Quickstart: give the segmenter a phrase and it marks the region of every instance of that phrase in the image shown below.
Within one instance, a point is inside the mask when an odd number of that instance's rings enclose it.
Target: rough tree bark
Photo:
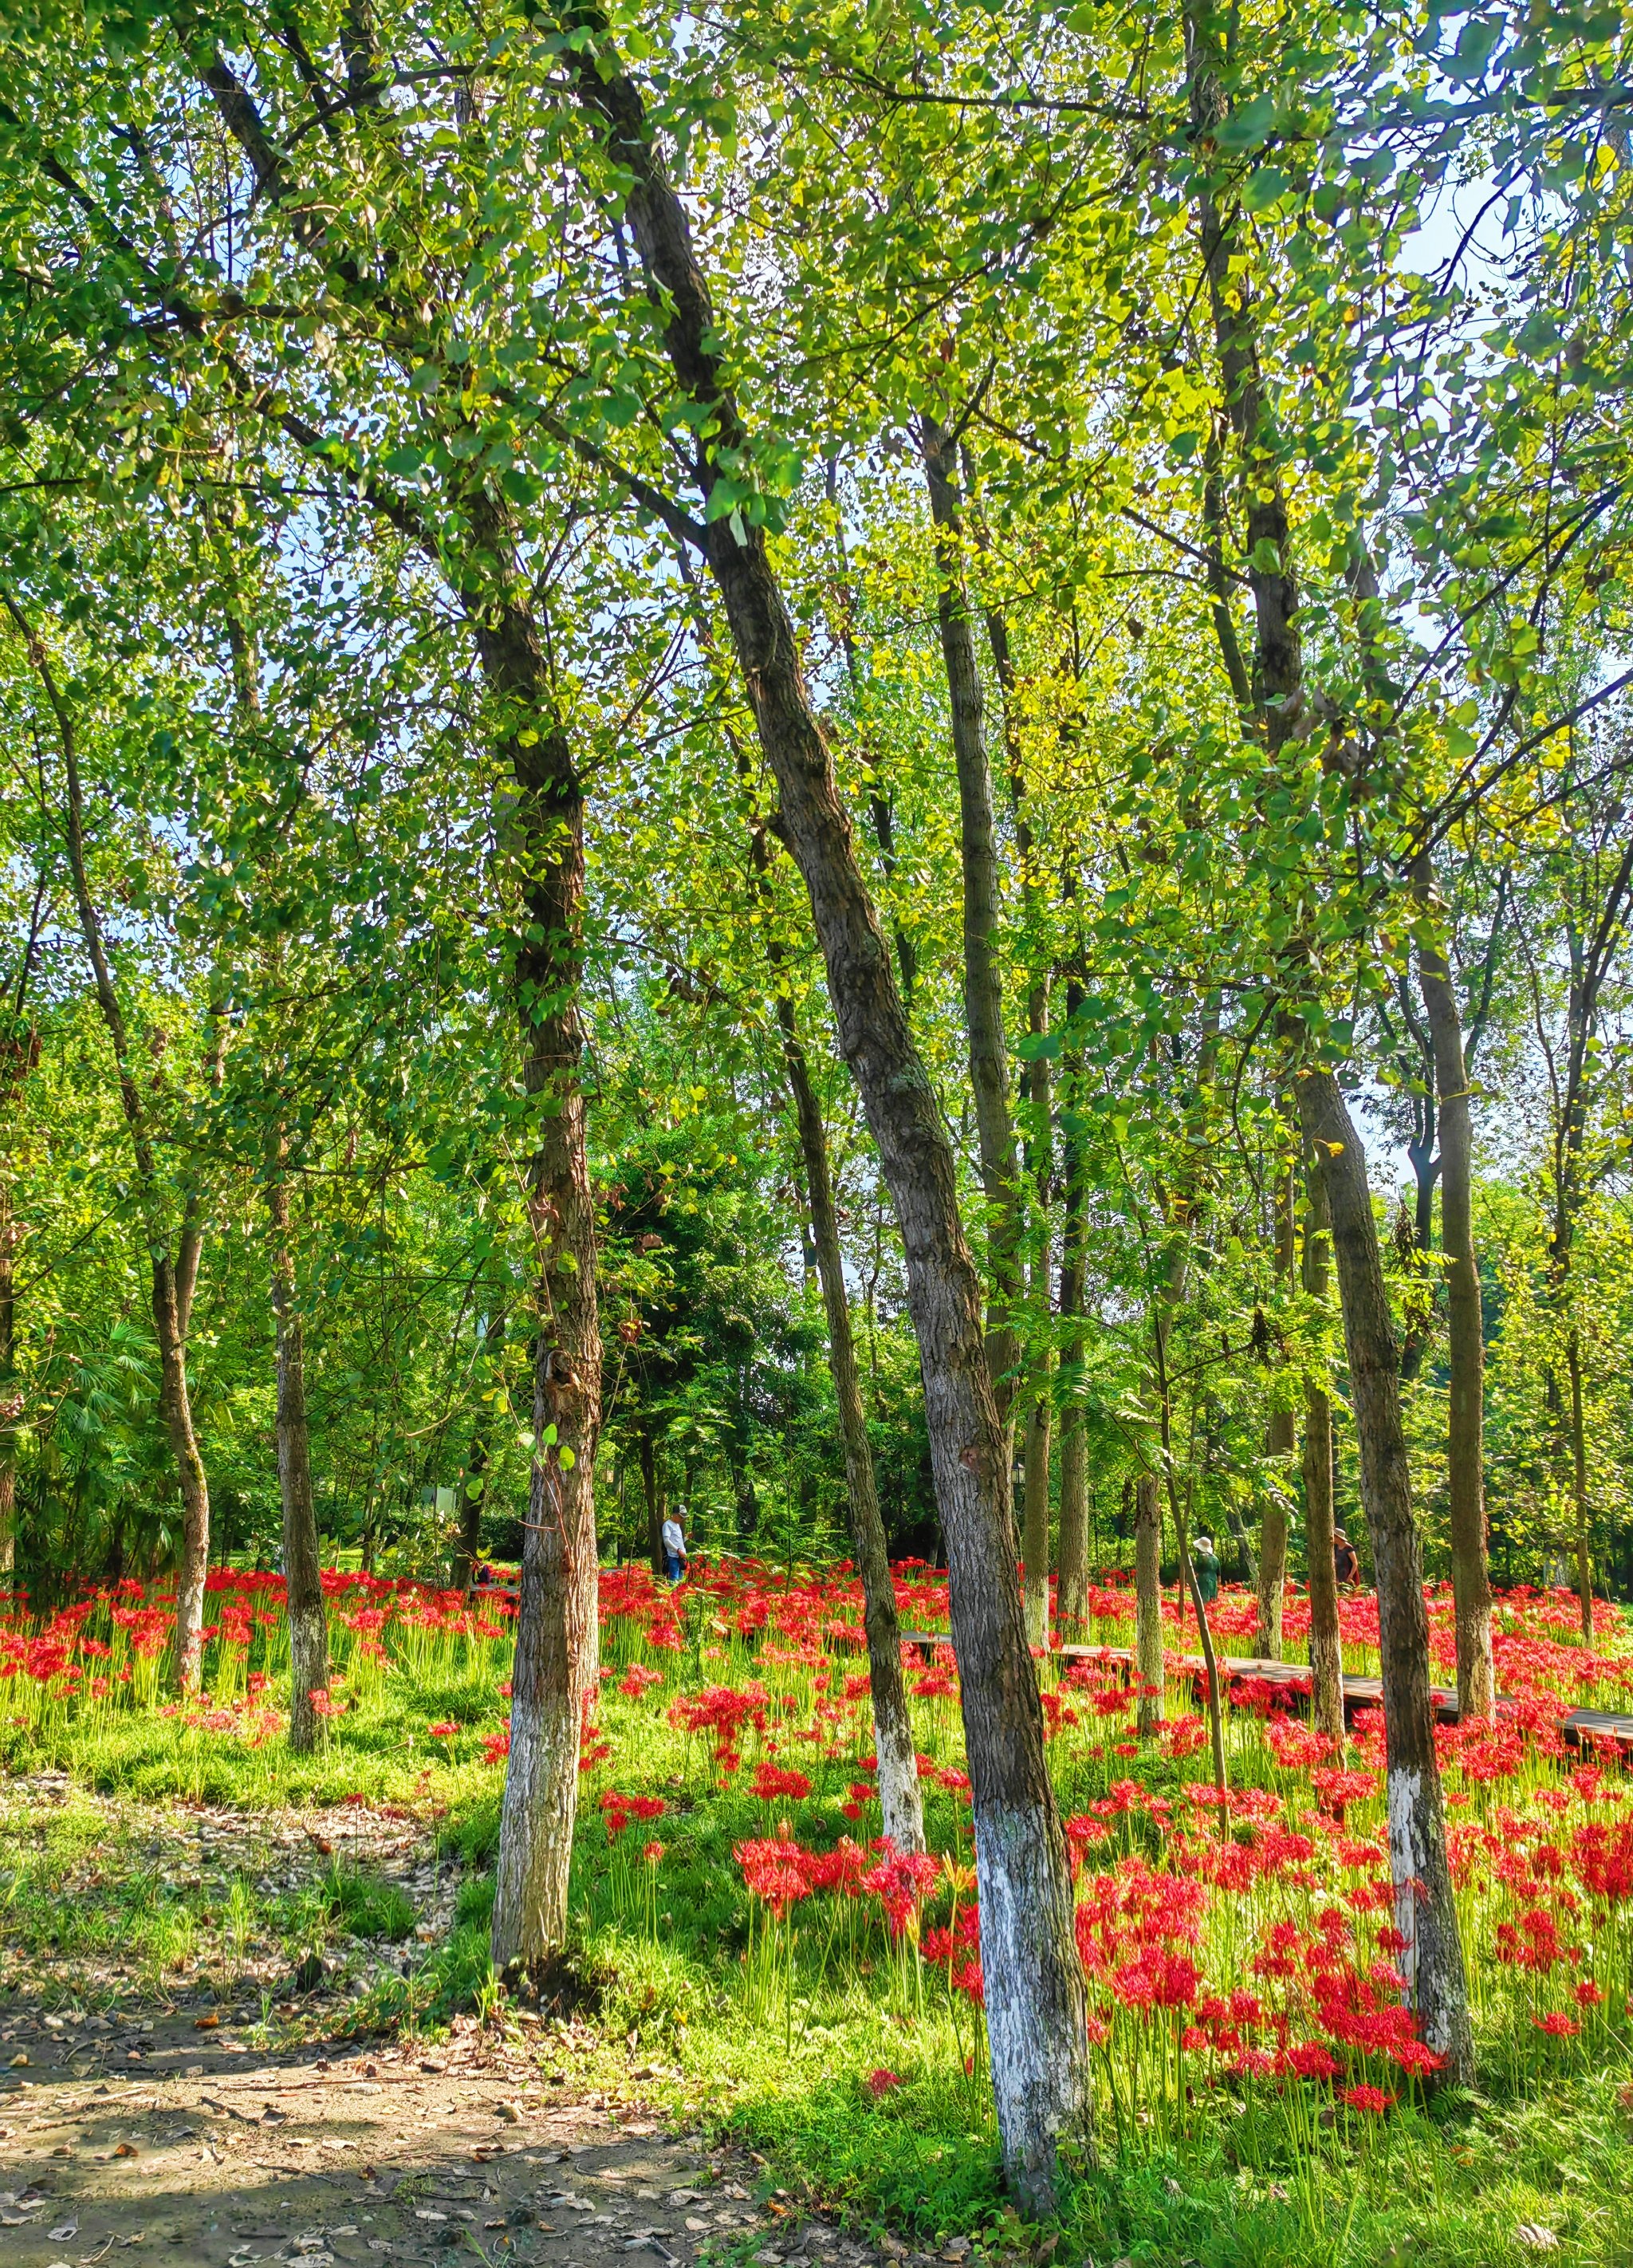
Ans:
[[[988,1345],[1001,1421],[1010,1425],[1019,1343],[1021,1217],[1003,1011],[1002,975],[994,942],[1001,912],[991,777],[984,722],[984,700],[967,590],[956,443],[928,414],[919,421],[935,544],[938,616],[948,693],[960,805],[963,917],[963,987],[968,1053],[982,1182],[989,1211],[989,1271],[991,1291]]]
[[[284,1160],[277,1156],[267,1189],[272,1233],[271,1300],[275,1325],[276,1373],[276,1440],[291,1654],[290,1748],[299,1754],[311,1751],[316,1744],[319,1721],[311,1697],[327,1689],[329,1676],[326,1610],[320,1580],[320,1548],[317,1527],[304,1376],[304,1329],[297,1300]]]
[[[522,1555],[507,1768],[491,1933],[493,1959],[500,1971],[541,1977],[564,1948],[581,1724],[597,1675],[597,1561],[592,1474],[600,1422],[602,1358],[597,1305],[594,1209],[586,1155],[579,995],[584,909],[584,795],[570,743],[558,719],[548,666],[504,512],[484,490],[467,500],[474,546],[466,602],[495,719],[496,743],[513,784],[502,831],[521,903],[512,969],[526,1091],[541,1103],[528,1190],[536,1259],[533,1427],[535,1443]]]
[[[828,1330],[829,1353],[845,1466],[852,1547],[862,1587],[879,1793],[885,1832],[901,1851],[922,1852],[926,1846],[921,1791],[902,1664],[899,1621],[857,1362],[825,1128],[791,1001],[783,995],[776,1001],[783,1057],[794,1101],[819,1276]]]
[[[1299,1118],[1306,1143],[1318,1160],[1328,1204],[1361,1465],[1361,1485],[1377,1575],[1387,1756],[1387,1806],[1397,1928],[1406,1943],[1399,1959],[1428,2045],[1447,2058],[1446,2077],[1459,2084],[1473,2077],[1473,2045],[1464,1960],[1445,1849],[1445,1815],[1430,1697],[1427,1617],[1400,1395],[1399,1352],[1388,1302],[1364,1153],[1335,1076],[1312,1067],[1295,1078]]]
[[[1262,1518],[1256,1587],[1257,1612],[1254,1646],[1259,1659],[1280,1661],[1283,1655],[1283,1624],[1289,1543],[1288,1503],[1291,1462],[1297,1444],[1297,1418],[1291,1406],[1271,1411],[1267,1430],[1268,1457],[1273,1467]],[[1274,1192],[1276,1273],[1289,1286],[1295,1270],[1296,1224],[1293,1170],[1291,1167],[1277,1180]]]
[[[1144,1471],[1136,1476],[1135,1494],[1136,1598],[1136,1672],[1139,1683],[1136,1728],[1141,1737],[1150,1736],[1163,1721],[1165,1673],[1160,1586],[1161,1501],[1157,1475]]]
[[[1442,1245],[1445,1255],[1449,1354],[1448,1478],[1460,1717],[1495,1715],[1496,1697],[1483,1477],[1483,1329],[1479,1269],[1472,1214],[1472,1121],[1460,1007],[1446,957],[1437,943],[1421,942],[1417,952],[1419,981],[1430,1030],[1439,1121]],[[1436,883],[1428,852],[1420,850],[1411,867],[1414,888],[1425,917],[1435,917]]]
[[[988,2028],[1004,2165],[1020,2203],[1033,2213],[1053,2210],[1061,2146],[1087,2139],[1091,2099],[1083,1977],[1073,1939],[1070,1877],[1044,1751],[1041,1703],[1025,1637],[1003,1430],[986,1352],[980,1281],[961,1230],[951,1143],[900,1002],[888,946],[864,885],[828,749],[802,680],[796,635],[759,529],[725,511],[695,529],[719,590],[760,738],[780,792],[779,826],[809,892],[842,1050],[856,1078],[903,1239],[910,1310],[917,1336],[938,1503],[948,1550],[953,1626],[973,1794]],[[706,503],[750,441],[716,356],[716,318],[680,202],[659,157],[638,88],[622,70],[600,24],[578,62],[580,98],[602,125],[645,278],[659,302],[663,340],[683,399],[710,409],[693,463]]]
[[[1324,1372],[1306,1371],[1302,1468],[1311,1619],[1310,1653],[1313,1683],[1313,1719],[1319,1729],[1341,1744],[1345,1732],[1338,1594],[1334,1550],[1334,1496],[1332,1403]],[[1325,1186],[1318,1165],[1309,1174],[1304,1247],[1304,1289],[1313,1303],[1323,1309],[1328,1300],[1330,1219]]]
[[[1069,1130],[1063,1132],[1064,1210],[1059,1303],[1063,1336],[1060,1365],[1060,1490],[1056,1609],[1061,1628],[1068,1639],[1080,1639],[1086,1634],[1088,1587],[1088,1499],[1086,1438],[1080,1388],[1084,1365],[1087,1197],[1080,1144]],[[1080,989],[1069,983],[1067,996],[1068,1024],[1081,999]]]

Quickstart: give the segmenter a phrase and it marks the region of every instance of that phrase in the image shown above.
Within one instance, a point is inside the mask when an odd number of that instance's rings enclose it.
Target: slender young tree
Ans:
[[[1311,1630],[1309,1646],[1313,1685],[1313,1718],[1319,1729],[1341,1743],[1345,1727],[1335,1535],[1332,1408],[1330,1388],[1323,1364],[1306,1368],[1302,1461]],[[1324,1179],[1318,1170],[1308,1174],[1303,1256],[1303,1286],[1307,1298],[1317,1311],[1326,1308],[1329,1294],[1330,1221]]]

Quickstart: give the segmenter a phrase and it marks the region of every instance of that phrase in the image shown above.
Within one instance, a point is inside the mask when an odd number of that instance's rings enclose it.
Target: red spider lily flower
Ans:
[[[769,1906],[777,1922],[782,1923],[792,1905],[810,1893],[811,1886],[805,1865],[809,1855],[794,1841],[785,1822],[776,1837],[748,1840],[735,1846],[733,1854],[742,1871],[747,1889]]]
[[[1582,1980],[1573,1989],[1573,1996],[1578,2005],[1584,2007],[1595,2007],[1602,2004],[1606,1997],[1602,1988],[1590,1980]]]
[[[1397,2099],[1394,2095],[1374,2085],[1360,2084],[1342,2090],[1342,2099],[1346,2105],[1368,2115],[1382,2116]]]
[[[981,1961],[977,1958],[970,1958],[952,1974],[953,1987],[976,2006],[984,2007],[984,1977]]]
[[[749,1793],[760,1800],[769,1801],[782,1800],[802,1800],[810,1794],[812,1784],[806,1776],[796,1770],[787,1769],[763,1761],[757,1766],[749,1784]]]
[[[1582,2029],[1581,2022],[1560,2011],[1551,2011],[1543,2016],[1531,2020],[1534,2028],[1551,2036],[1559,2037],[1576,2036]]]
[[[878,1846],[886,1855],[863,1879],[862,1889],[879,1897],[884,1907],[892,1937],[901,1937],[927,1892],[935,1887],[939,1873],[939,1862],[927,1853],[899,1853],[888,1837],[883,1837]]]
[[[344,1698],[335,1699],[327,1689],[313,1689],[307,1696],[314,1713],[321,1719],[332,1719],[343,1714],[349,1705]]]
[[[1339,2074],[1342,2066],[1326,2047],[1316,2042],[1308,2042],[1293,2046],[1287,2051],[1287,2062],[1290,2067],[1301,2077],[1315,2080],[1331,2080]]]
[[[1424,2041],[1407,2040],[1392,2044],[1387,2051],[1397,2066],[1409,2075],[1426,2078],[1444,2069],[1449,2059],[1446,2055],[1434,2051]]]
[[[878,2101],[901,2086],[902,2082],[900,2075],[886,2068],[879,2067],[869,2073],[864,2082],[871,2095]]]
[[[643,1849],[643,1858],[648,1865],[655,1867],[664,1856],[665,1845],[660,1840],[653,1839],[646,1843]]]
[[[482,1760],[486,1764],[493,1765],[508,1757],[511,1749],[511,1734],[507,1727],[496,1734],[484,1737],[482,1743]]]

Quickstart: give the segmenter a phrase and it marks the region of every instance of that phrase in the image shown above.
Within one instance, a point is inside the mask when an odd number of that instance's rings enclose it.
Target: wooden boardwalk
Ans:
[[[1578,1708],[1564,1717],[1561,1727],[1563,1738],[1572,1745],[1615,1747],[1633,1758],[1633,1715]],[[1230,1681],[1256,1679],[1307,1698],[1309,1672],[1307,1665],[1238,1657],[1218,1657],[1220,1676]],[[1131,1675],[1135,1662],[1132,1648],[1069,1643],[1052,1651],[1063,1661],[1080,1660],[1107,1664]],[[1346,1675],[1342,1678],[1346,1720],[1363,1709],[1382,1706],[1382,1688],[1379,1677]],[[1175,1659],[1171,1653],[1166,1660],[1169,1675],[1188,1677],[1200,1690],[1205,1679],[1205,1665],[1200,1655],[1186,1654]],[[1457,1722],[1460,1713],[1455,1690],[1431,1686],[1431,1704],[1438,1722]],[[936,1646],[952,1645],[948,1635],[909,1631],[902,1633],[902,1643],[921,1651],[928,1660]],[[1497,1700],[1498,1717],[1519,1705],[1505,1694]]]

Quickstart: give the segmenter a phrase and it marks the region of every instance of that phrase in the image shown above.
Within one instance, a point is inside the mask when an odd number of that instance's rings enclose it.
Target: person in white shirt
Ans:
[[[672,1511],[662,1522],[661,1539],[665,1574],[672,1584],[677,1584],[683,1579],[688,1557],[683,1528],[680,1516]]]

